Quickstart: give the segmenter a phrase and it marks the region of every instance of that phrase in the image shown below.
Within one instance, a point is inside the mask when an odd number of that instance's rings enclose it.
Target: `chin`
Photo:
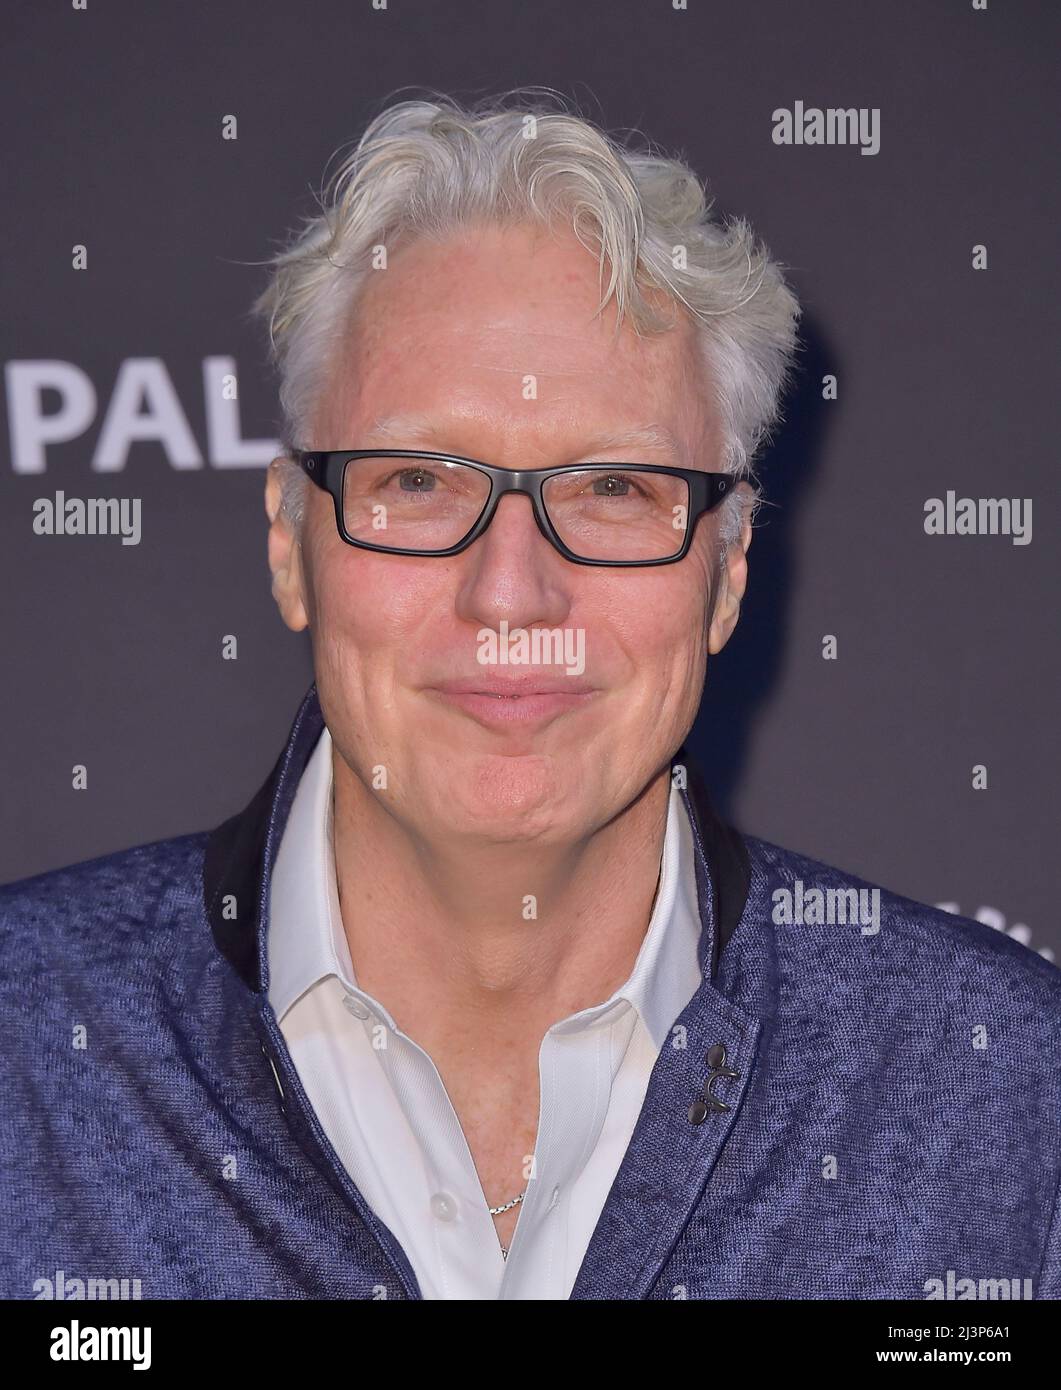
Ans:
[[[539,840],[560,837],[578,800],[577,760],[530,753],[519,756],[476,753],[450,758],[435,795],[438,814],[453,833],[506,840],[517,839]]]

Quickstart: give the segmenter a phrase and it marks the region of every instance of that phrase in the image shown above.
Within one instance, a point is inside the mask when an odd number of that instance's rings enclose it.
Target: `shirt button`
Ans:
[[[344,1005],[352,1015],[359,1019],[367,1019],[370,1015],[370,1011],[360,1000],[353,996],[347,995],[344,999]]]
[[[454,1198],[446,1193],[437,1193],[431,1196],[430,1204],[433,1215],[441,1221],[448,1222],[453,1221],[457,1214],[457,1204]]]

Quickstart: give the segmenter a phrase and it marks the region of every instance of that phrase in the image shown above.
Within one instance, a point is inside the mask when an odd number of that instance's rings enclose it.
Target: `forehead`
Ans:
[[[597,316],[602,290],[597,261],[573,235],[542,228],[485,228],[465,231],[441,241],[416,241],[392,254],[387,269],[371,274],[353,309],[325,401],[327,428],[344,436],[334,447],[353,447],[353,433],[374,429],[392,444],[438,439],[439,429],[533,433],[543,442],[587,428],[620,443],[657,449],[694,446],[709,425],[705,376],[691,320],[679,311],[674,328],[661,334],[638,334],[628,314],[618,327],[615,299]]]
[[[420,411],[403,411],[396,413],[381,413],[366,419],[365,427],[374,440],[387,440],[396,444],[401,441],[414,442],[427,440],[435,435],[439,426],[439,415]],[[596,439],[594,447],[667,449],[674,450],[680,447],[681,440],[674,430],[663,424],[651,424],[629,428],[609,429]]]

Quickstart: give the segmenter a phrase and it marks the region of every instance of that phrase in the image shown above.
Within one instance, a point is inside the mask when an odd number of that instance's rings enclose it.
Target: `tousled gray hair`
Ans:
[[[372,270],[373,248],[417,237],[439,237],[477,222],[566,222],[598,261],[604,293],[597,314],[615,297],[618,327],[628,313],[637,333],[659,333],[674,325],[674,314],[662,314],[645,291],[664,291],[672,310],[682,304],[694,320],[722,428],[723,468],[755,484],[752,462],[776,422],[797,347],[798,302],[768,252],[743,218],[713,219],[701,181],[681,160],[628,148],[570,109],[557,94],[534,87],[467,108],[440,94],[393,104],[372,120],[319,197],[320,209],[270,262],[271,278],[251,309],[267,325],[271,360],[278,370],[286,447],[313,447],[309,432],[330,378],[329,371],[359,289]],[[306,478],[292,463],[281,475],[285,513],[297,528],[302,518]],[[741,503],[736,493],[726,503],[721,526],[724,545],[740,531]]]

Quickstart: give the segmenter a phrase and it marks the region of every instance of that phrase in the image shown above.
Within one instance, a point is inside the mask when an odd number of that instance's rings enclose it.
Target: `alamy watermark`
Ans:
[[[68,1327],[58,1326],[51,1330],[50,1358],[54,1361],[83,1361],[92,1362],[127,1361],[132,1363],[134,1370],[145,1370],[151,1368],[151,1327],[106,1327],[84,1326],[74,1319]]]
[[[535,667],[560,666],[571,676],[581,675],[585,669],[585,628],[558,628],[510,629],[507,620],[501,619],[497,633],[492,629],[480,629],[477,635],[478,644],[477,659],[480,665],[527,665]]]
[[[791,108],[777,108],[772,113],[773,128],[772,141],[778,145],[859,145],[861,155],[876,155],[880,148],[880,108],[821,108],[805,106],[802,100],[797,100]]]
[[[63,1269],[55,1271],[54,1277],[47,1276],[39,1278],[33,1282],[34,1299],[48,1301],[100,1301],[139,1300],[141,1296],[141,1278],[121,1278],[88,1276],[84,1278],[68,1275]]]
[[[859,925],[863,935],[873,935],[880,931],[880,888],[828,888],[806,887],[801,879],[795,879],[791,889],[781,888],[772,891],[772,919],[776,925]]]
[[[923,1285],[926,1301],[1019,1300],[1032,1300],[1034,1297],[1031,1278],[986,1278],[976,1279],[957,1276],[955,1270],[948,1270],[943,1278],[929,1278]]]
[[[39,535],[121,535],[122,545],[138,545],[141,538],[141,498],[68,498],[64,492],[58,490],[53,498],[38,498],[33,504],[33,532]]]
[[[931,497],[924,502],[925,517],[924,526],[925,533],[931,535],[992,535],[999,534],[1011,536],[1013,545],[1028,545],[1032,539],[1032,498],[982,498],[958,497],[951,489],[944,498]]]

